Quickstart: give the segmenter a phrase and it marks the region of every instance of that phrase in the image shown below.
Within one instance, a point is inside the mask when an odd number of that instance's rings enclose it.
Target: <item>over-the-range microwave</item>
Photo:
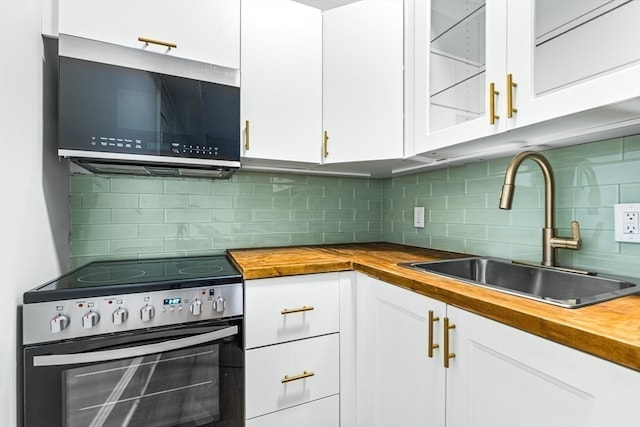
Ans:
[[[59,50],[58,154],[95,173],[118,173],[169,176],[188,176],[226,178],[240,167],[240,101],[239,70],[174,57],[60,34]]]

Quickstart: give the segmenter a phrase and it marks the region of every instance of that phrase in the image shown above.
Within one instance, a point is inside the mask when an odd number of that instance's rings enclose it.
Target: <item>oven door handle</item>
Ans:
[[[77,353],[33,356],[33,366],[57,366],[101,362],[134,357],[143,356],[151,354],[176,350],[221,339],[238,334],[238,326],[232,326],[220,330],[178,339],[151,344],[117,349],[83,353]]]

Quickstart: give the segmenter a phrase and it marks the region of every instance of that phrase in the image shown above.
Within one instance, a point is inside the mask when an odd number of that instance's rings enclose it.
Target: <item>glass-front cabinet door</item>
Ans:
[[[486,113],[484,98],[486,93],[486,2],[482,0],[457,1],[435,0],[431,2],[431,25],[429,39],[429,114],[428,121],[430,133],[472,120],[483,117]]]
[[[543,137],[552,142],[560,137],[624,125],[640,118],[640,0],[406,0],[408,15],[413,17],[407,24],[406,87],[407,110],[406,154],[440,159],[443,155],[463,155],[470,150],[477,151],[489,146],[494,151],[499,144],[520,140],[527,144]],[[533,133],[527,125],[546,123]],[[471,149],[465,142],[476,141]]]
[[[406,3],[410,14],[415,18],[409,24],[412,51],[407,56],[413,55],[407,69],[409,94],[409,117],[414,125],[414,150],[407,146],[408,155],[427,152],[433,156],[433,150],[476,138],[488,136],[500,132],[504,127],[498,112],[500,97],[497,78],[504,74],[506,53],[505,33],[506,29],[506,2],[487,0],[438,0],[424,1],[417,0]]]
[[[612,120],[626,120],[640,115],[636,102],[628,102],[640,96],[640,0],[530,0],[508,2],[508,73],[512,74],[516,87],[512,88],[514,108],[518,109],[509,125],[510,129],[603,107],[601,118],[608,114]]]

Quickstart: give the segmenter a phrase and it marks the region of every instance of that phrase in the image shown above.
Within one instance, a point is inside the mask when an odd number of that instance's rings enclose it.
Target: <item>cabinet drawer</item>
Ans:
[[[339,427],[339,395],[332,396],[262,416],[251,419],[246,421],[246,427],[298,427],[302,426],[309,427]]]
[[[245,345],[246,349],[337,332],[339,328],[339,273],[329,273],[254,280],[248,280],[245,284]]]
[[[339,394],[339,333],[250,350],[246,351],[246,415],[247,419],[333,395]],[[286,375],[291,381],[284,382]]]

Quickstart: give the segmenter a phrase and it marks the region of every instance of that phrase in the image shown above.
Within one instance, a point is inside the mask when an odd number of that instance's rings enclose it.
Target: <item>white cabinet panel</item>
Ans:
[[[444,426],[445,391],[445,372],[441,362],[442,335],[440,325],[446,312],[446,304],[380,281],[364,275],[358,275],[358,289],[357,386],[357,425],[363,427],[376,426],[381,427]],[[428,354],[429,332],[429,309],[441,320],[434,322],[432,342],[439,345],[431,358]]]
[[[557,426],[592,427],[604,426],[629,427],[640,425],[640,414],[635,403],[640,395],[640,373],[604,360],[420,295],[363,275],[358,275],[358,332],[357,397],[358,425],[364,427],[374,426],[523,427]],[[449,368],[444,368],[445,334],[449,336]],[[438,318],[430,335],[427,310],[432,310]],[[433,351],[433,358],[427,357],[429,335],[438,346]],[[451,328],[444,331],[445,317]]]
[[[328,273],[255,280],[246,280],[245,285],[245,345],[246,349],[331,333],[339,331],[339,273]],[[301,310],[289,314],[285,310]]]
[[[321,399],[255,418],[250,419],[246,421],[246,427],[336,427],[340,426],[339,411],[340,402],[338,396],[334,395],[326,398]]]
[[[247,419],[333,395],[339,394],[339,334],[335,333],[318,337],[258,348],[246,351],[246,415]],[[285,376],[292,377],[310,375],[290,382],[282,382]]]
[[[323,163],[330,163],[401,158],[403,153],[403,2],[398,0],[364,0],[349,5],[324,11],[323,18],[323,127],[328,135],[327,149],[323,156]]]
[[[241,116],[245,127],[242,155],[247,158],[319,163],[322,127],[322,15],[320,10],[289,0],[242,0]]]
[[[447,315],[456,326],[451,332],[451,351],[456,354],[447,373],[447,424],[453,426],[531,427],[548,426],[640,426],[640,414],[635,403],[640,393],[640,374],[629,369],[465,311],[449,306]]]
[[[240,62],[240,0],[217,0],[213,1],[191,0],[59,0],[58,31],[62,33],[155,52],[238,69]],[[144,37],[177,44],[176,48],[169,49],[165,46],[140,42],[137,37]]]

